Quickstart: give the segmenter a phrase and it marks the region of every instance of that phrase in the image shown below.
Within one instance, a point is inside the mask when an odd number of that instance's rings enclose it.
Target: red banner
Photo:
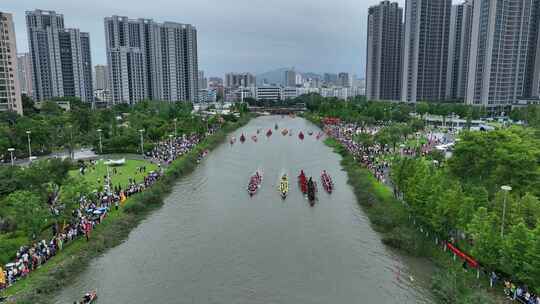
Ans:
[[[471,257],[466,254],[453,245],[451,243],[447,242],[447,246],[450,250],[451,251],[463,260],[465,260],[468,264],[469,266],[473,268],[477,268],[478,266],[478,262]]]
[[[323,122],[325,123],[323,124],[331,125],[335,125],[340,123],[340,119],[339,118],[335,118],[327,117],[328,118],[324,118]]]

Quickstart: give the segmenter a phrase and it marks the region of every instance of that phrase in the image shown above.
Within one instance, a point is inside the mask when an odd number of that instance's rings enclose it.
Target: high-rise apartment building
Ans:
[[[149,86],[149,55],[149,43],[148,38],[149,28],[147,25],[150,21],[142,19],[131,20],[127,17],[114,16],[105,18],[105,29],[107,60],[111,98],[114,103],[134,103],[149,98],[151,94]]]
[[[345,87],[351,87],[351,83],[350,74],[348,73],[343,72],[338,74],[338,86]]]
[[[198,66],[197,43],[197,31],[193,25],[170,22],[158,23],[148,19],[132,19],[120,16],[105,17],[105,30],[108,65],[112,98],[114,103],[135,103],[145,99],[163,100],[172,102],[181,101],[198,101]]]
[[[89,33],[81,32],[80,35],[81,50],[82,70],[84,86],[85,93],[84,94],[86,97],[86,101],[93,101],[93,74],[92,67],[90,38]]]
[[[471,31],[473,19],[473,6],[472,1],[468,1],[461,4],[452,6],[451,13],[450,26],[449,43],[447,76],[446,95],[446,100],[464,100],[467,84],[468,67],[469,59],[471,36]]]
[[[325,73],[323,76],[323,80],[326,85],[336,85],[337,83],[338,76],[337,74],[329,73]]]
[[[38,101],[48,100],[54,97],[79,97],[84,103],[93,101],[92,84],[92,76],[89,33],[80,33],[79,29],[71,28],[64,28],[64,16],[53,11],[34,10],[26,12],[26,21],[30,52],[32,59],[33,98]]]
[[[504,1],[482,0],[473,0],[473,18],[471,38],[471,45],[466,100],[467,104],[483,106],[491,110],[502,108],[511,104],[521,97],[533,94],[534,71],[537,67],[535,62],[538,48],[538,23],[540,18],[539,9],[539,0],[508,0]]]
[[[19,81],[17,74],[17,56],[16,39],[12,14],[0,12],[0,111],[14,111],[21,115],[23,114],[23,111]]]
[[[208,82],[208,86],[211,88],[221,86],[223,86],[223,79],[219,77],[209,77]]]
[[[109,84],[108,69],[106,65],[96,65],[94,68],[94,77],[95,75],[94,82],[94,89],[97,90],[108,90],[109,88]]]
[[[445,100],[446,90],[450,20],[452,0],[406,0],[404,32],[404,43],[402,75],[401,101],[406,102],[429,101]]]
[[[368,39],[367,37],[366,94],[368,100],[400,100],[402,58],[403,10],[397,3],[388,1],[383,1],[378,5],[369,8],[368,17]]]
[[[21,91],[21,94],[24,94],[32,98],[32,76],[31,61],[31,57],[29,53],[21,53],[17,55],[17,73]]]
[[[295,87],[296,85],[296,71],[293,69],[289,69],[291,70],[285,70],[283,73],[283,80],[282,82],[283,86],[288,87]]]
[[[225,87],[229,88],[248,87],[254,87],[256,84],[256,77],[250,73],[227,73],[225,76]]]
[[[208,88],[208,81],[204,74],[204,71],[200,70],[199,72],[198,70],[198,78],[199,90],[204,90]]]
[[[540,22],[537,18],[537,30],[538,34],[537,37],[537,42],[535,58],[535,63],[533,71],[532,79],[533,81],[531,85],[531,96],[535,97],[540,98]]]

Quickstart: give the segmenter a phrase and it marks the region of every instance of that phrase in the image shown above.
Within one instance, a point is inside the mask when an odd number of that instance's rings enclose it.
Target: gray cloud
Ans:
[[[364,76],[367,12],[368,7],[377,4],[380,0],[344,0],[324,1],[302,0],[168,0],[96,0],[92,1],[70,0],[9,0],[1,5],[3,11],[14,13],[15,17],[18,48],[20,52],[28,50],[24,15],[25,11],[37,8],[56,11],[65,14],[65,26],[78,28],[91,34],[93,64],[106,62],[104,39],[103,18],[114,14],[137,18],[149,18],[159,21],[171,21],[194,24],[198,28],[200,68],[208,75],[222,75],[229,71],[248,71],[257,73],[285,66],[293,66],[302,71],[329,72],[346,71]],[[404,0],[399,1],[403,6]]]

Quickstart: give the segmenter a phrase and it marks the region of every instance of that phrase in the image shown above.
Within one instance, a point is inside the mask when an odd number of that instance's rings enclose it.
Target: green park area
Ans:
[[[95,161],[95,165],[88,162],[86,162],[87,167],[83,176],[78,169],[70,170],[69,175],[72,177],[82,176],[86,182],[88,182],[92,187],[97,188],[103,187],[104,178],[109,175],[113,186],[117,186],[119,185],[123,188],[128,185],[130,178],[135,180],[135,182],[141,182],[148,173],[158,169],[157,165],[148,161],[140,160],[127,159],[123,165],[108,165],[105,163],[109,160],[103,159]],[[146,171],[141,171],[140,168],[146,168]]]
[[[141,182],[148,173],[158,168],[156,164],[143,160],[126,160],[123,165],[109,166],[105,164],[106,160],[99,160],[93,165],[86,161],[88,167],[84,175],[80,174],[79,170],[68,165],[63,162],[50,162],[46,164],[35,164],[26,170],[20,169],[11,177],[11,181],[0,189],[7,191],[11,187],[31,181],[27,191],[19,192],[13,192],[4,199],[5,208],[1,210],[0,214],[4,219],[4,231],[0,235],[0,263],[4,264],[9,262],[13,258],[16,251],[20,246],[26,245],[33,239],[49,239],[52,234],[51,225],[54,219],[48,216],[46,208],[32,208],[39,205],[39,200],[47,200],[29,190],[35,190],[39,193],[45,193],[52,187],[52,183],[42,183],[49,179],[63,179],[64,183],[57,183],[60,187],[60,197],[76,202],[76,197],[82,193],[89,193],[93,190],[102,190],[104,178],[107,174],[107,167],[114,186],[126,187],[132,177],[137,182]],[[58,172],[50,176],[40,173],[52,166],[57,168]],[[140,167],[146,167],[146,172],[139,172]],[[63,172],[67,172],[67,177],[62,177]],[[24,215],[25,214],[33,214],[32,218]]]

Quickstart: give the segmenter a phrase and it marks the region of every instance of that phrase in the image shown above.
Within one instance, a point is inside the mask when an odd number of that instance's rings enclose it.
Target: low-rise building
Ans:
[[[262,100],[277,101],[281,100],[281,87],[277,86],[265,86],[261,87],[257,87],[256,92],[256,99],[258,100]]]
[[[199,90],[199,102],[202,103],[216,102],[217,100],[217,91],[214,89],[203,89]]]
[[[283,89],[282,87],[281,99],[284,100],[293,99],[299,96],[298,93],[298,91],[296,87],[284,87]]]

